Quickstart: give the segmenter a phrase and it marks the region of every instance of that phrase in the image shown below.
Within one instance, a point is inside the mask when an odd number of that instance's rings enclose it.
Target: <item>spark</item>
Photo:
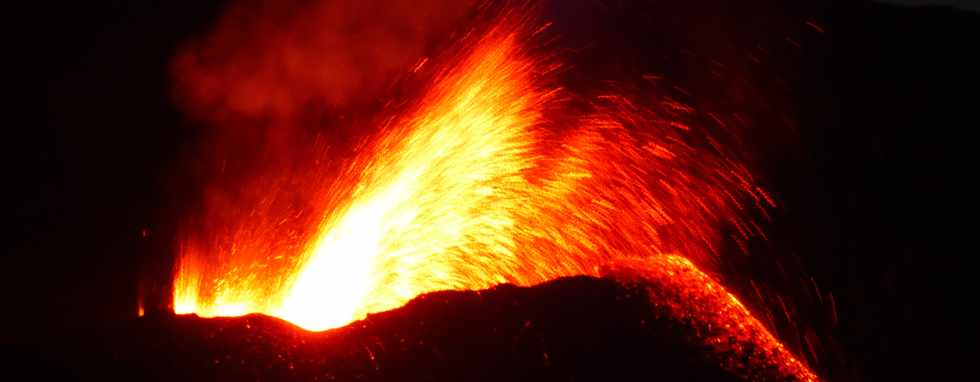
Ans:
[[[693,109],[670,100],[662,109],[639,104],[626,95],[609,92],[573,108],[577,97],[554,85],[551,77],[560,66],[553,57],[532,52],[524,43],[536,30],[530,17],[517,10],[506,12],[478,37],[467,38],[465,48],[446,59],[421,61],[412,71],[431,70],[434,79],[421,98],[385,120],[375,137],[361,147],[324,186],[288,191],[310,194],[311,208],[323,219],[289,224],[282,209],[256,208],[234,227],[198,233],[184,240],[174,282],[174,312],[209,317],[260,313],[279,317],[306,329],[318,331],[342,326],[373,313],[393,309],[424,293],[442,290],[479,290],[503,283],[528,286],[571,275],[618,276],[623,267],[643,264],[643,274],[662,288],[649,292],[679,317],[695,317],[692,326],[725,327],[703,339],[721,352],[745,344],[761,345],[769,361],[799,379],[812,380],[816,377],[758,322],[733,294],[699,270],[690,259],[710,264],[721,237],[719,226],[730,223],[745,238],[755,229],[745,218],[752,207],[770,202],[743,166],[711,144],[699,143],[700,131],[681,119]],[[323,161],[312,161],[291,176],[322,179]],[[737,339],[734,346],[725,341],[725,335]]]

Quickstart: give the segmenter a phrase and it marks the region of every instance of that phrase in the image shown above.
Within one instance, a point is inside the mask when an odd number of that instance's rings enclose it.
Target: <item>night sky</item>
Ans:
[[[896,4],[908,6],[951,6],[968,10],[980,11],[980,2],[973,0],[883,0],[880,2],[885,3]]]
[[[612,78],[640,67],[656,69],[694,89],[709,89],[694,64],[668,60],[687,47],[709,55],[733,47],[736,54],[762,44],[773,47],[793,36],[803,49],[778,48],[766,71],[746,76],[774,106],[796,120],[794,135],[764,134],[756,139],[767,184],[781,202],[765,251],[778,252],[781,266],[795,269],[835,295],[837,323],[833,325],[820,305],[805,309],[817,331],[836,345],[829,367],[869,380],[918,377],[943,380],[966,355],[953,349],[967,332],[948,319],[958,301],[951,290],[964,290],[961,279],[946,275],[973,256],[959,220],[976,220],[965,212],[964,188],[953,180],[971,177],[975,170],[966,168],[970,130],[978,126],[976,90],[968,85],[980,67],[974,52],[980,27],[979,14],[946,7],[919,9],[859,1],[822,2],[818,5],[759,0],[760,14],[745,9],[704,13],[696,7],[725,7],[708,0],[684,7],[658,2],[646,13],[608,5],[630,2],[582,1],[550,10],[569,39],[633,36],[598,48],[629,55],[633,66],[584,60],[580,64]],[[29,57],[35,57],[46,87],[45,124],[10,127],[12,196],[9,200],[13,225],[5,283],[6,302],[3,345],[58,368],[60,341],[89,341],[134,315],[139,290],[159,299],[166,294],[165,273],[174,257],[176,223],[197,190],[182,168],[188,148],[203,128],[185,117],[174,103],[167,65],[182,42],[205,31],[219,13],[221,5],[190,1],[122,1],[68,4],[43,12],[29,39]],[[769,17],[795,26],[785,34],[769,34]],[[640,14],[658,15],[673,11],[659,20],[673,29],[640,21]],[[973,1],[929,1],[980,10]],[[803,26],[813,20],[824,32]],[[924,3],[928,1],[892,0],[896,3]],[[592,17],[609,19],[589,25]]]

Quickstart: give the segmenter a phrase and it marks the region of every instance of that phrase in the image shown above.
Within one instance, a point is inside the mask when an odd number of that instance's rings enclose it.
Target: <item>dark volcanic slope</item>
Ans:
[[[308,333],[279,320],[262,316],[214,319],[166,316],[140,318],[104,338],[77,342],[85,348],[63,349],[65,359],[57,361],[72,365],[75,374],[66,377],[89,379],[170,380],[366,380],[404,381],[427,380],[629,380],[633,378],[712,381],[735,379],[705,359],[705,350],[680,326],[663,318],[653,310],[645,293],[620,286],[609,280],[580,277],[565,279],[530,288],[503,286],[481,292],[441,292],[423,296],[399,309],[375,315],[344,328],[321,333]]]
[[[828,320],[826,331],[841,341],[844,351],[821,357],[821,363],[856,369],[868,380],[956,380],[956,365],[972,366],[967,333],[974,315],[955,312],[971,302],[958,296],[969,291],[971,278],[951,277],[949,271],[968,269],[972,234],[962,235],[975,217],[961,208],[972,192],[972,128],[977,126],[976,97],[978,14],[943,8],[899,8],[860,0],[816,1],[783,1],[787,8],[827,2],[826,10],[790,12],[818,22],[825,34],[804,26],[800,63],[786,70],[800,75],[791,85],[799,109],[800,139],[798,147],[765,145],[787,150],[769,155],[771,187],[783,206],[768,237],[796,252],[824,291],[833,291],[835,320]],[[46,126],[10,125],[12,172],[8,173],[13,241],[7,241],[14,260],[6,262],[3,347],[17,354],[5,362],[36,377],[51,373],[95,379],[106,375],[136,380],[193,375],[200,379],[219,374],[235,380],[235,370],[204,357],[217,348],[219,327],[243,331],[244,320],[211,321],[165,318],[119,323],[135,311],[141,270],[173,256],[171,211],[182,210],[168,198],[177,183],[157,181],[159,171],[176,158],[174,152],[195,133],[170,102],[166,66],[179,43],[202,32],[221,9],[219,1],[134,1],[120,2],[65,2],[32,15],[17,15],[36,24],[17,36],[33,49],[15,54],[13,60],[40,67],[47,82]],[[483,295],[462,294],[459,308],[430,300],[402,310],[424,312],[430,332],[444,335],[463,326],[436,326],[436,319],[510,317],[509,327],[522,327],[525,317],[546,315],[568,327],[551,327],[533,319],[529,333],[546,331],[565,341],[581,341],[602,334],[607,346],[562,357],[551,354],[548,369],[536,359],[545,337],[517,336],[518,331],[489,336],[492,330],[470,325],[459,342],[508,342],[507,353],[439,350],[465,360],[440,366],[478,375],[480,364],[500,375],[516,364],[535,370],[581,369],[611,380],[619,373],[642,372],[646,379],[670,379],[679,348],[635,338],[646,354],[636,353],[626,339],[610,340],[616,332],[588,324],[617,322],[613,315],[600,315],[597,296],[577,296],[570,290],[550,298],[562,302],[545,310],[539,305],[518,304],[508,314],[477,311],[495,293],[519,293],[505,290]],[[631,32],[637,24],[672,33],[630,33],[654,62],[668,62],[654,69],[673,79],[702,77],[650,38],[690,48],[681,38],[707,37],[705,11],[684,18],[674,9],[689,2],[650,1],[671,12],[652,12],[658,23],[615,16],[612,23]],[[775,20],[768,12],[748,17],[725,11],[733,34]],[[251,332],[271,337],[283,325],[254,317]],[[690,2],[697,11],[724,4],[738,11],[744,3],[709,0]],[[266,344],[253,335],[251,349],[286,349],[287,340]],[[185,332],[181,325],[199,332],[216,332],[212,344]],[[419,361],[409,372],[450,373]],[[386,347],[377,360],[409,353]],[[431,349],[411,356],[439,360]],[[358,344],[355,334],[334,334],[351,343]],[[456,313],[452,318],[432,311],[437,308]],[[384,360],[379,369],[394,370],[393,362]],[[403,332],[423,319],[401,323]],[[572,15],[596,15],[568,7]],[[503,358],[511,364],[487,366]],[[781,42],[784,34],[765,34]]]

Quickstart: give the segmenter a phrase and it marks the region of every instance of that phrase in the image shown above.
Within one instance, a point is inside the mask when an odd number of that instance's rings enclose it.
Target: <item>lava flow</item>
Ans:
[[[259,313],[279,317],[311,331],[340,327],[372,313],[397,308],[417,296],[433,291],[485,289],[505,282],[525,286],[573,275],[610,276],[627,281],[650,279],[660,292],[649,292],[679,318],[710,334],[703,339],[708,346],[733,348],[755,345],[767,363],[800,380],[817,379],[725,289],[693,264],[710,265],[722,238],[721,226],[731,226],[745,239],[757,230],[748,216],[770,203],[746,169],[713,140],[704,127],[687,122],[692,108],[669,100],[638,102],[625,94],[575,95],[554,84],[555,72],[563,68],[554,56],[534,51],[528,42],[545,32],[522,7],[505,11],[488,26],[461,37],[464,48],[426,64],[433,80],[420,97],[384,119],[374,136],[359,146],[348,160],[336,161],[326,149],[322,157],[291,169],[271,169],[255,178],[305,177],[312,180],[244,183],[245,192],[269,193],[263,204],[250,207],[228,203],[208,206],[203,217],[218,219],[230,209],[248,211],[230,226],[194,233],[183,240],[174,283],[174,312],[209,317]],[[304,220],[289,208],[270,207],[269,200],[302,195]],[[286,188],[286,184],[316,185],[308,188]]]

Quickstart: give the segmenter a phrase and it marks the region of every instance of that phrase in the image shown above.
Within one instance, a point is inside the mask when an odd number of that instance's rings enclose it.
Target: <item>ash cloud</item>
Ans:
[[[311,107],[342,108],[366,102],[379,97],[389,83],[425,55],[427,47],[451,31],[473,6],[472,1],[446,0],[393,0],[379,1],[347,0],[332,1],[276,0],[247,0],[232,3],[208,34],[183,46],[172,63],[176,101],[191,118],[214,122],[244,118],[271,121],[287,119]]]

